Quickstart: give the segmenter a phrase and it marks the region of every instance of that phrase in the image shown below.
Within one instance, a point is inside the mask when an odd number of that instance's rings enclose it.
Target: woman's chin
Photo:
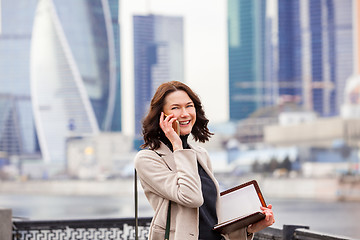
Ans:
[[[187,135],[191,133],[191,131],[187,130],[183,130],[185,131],[180,131],[180,135],[183,136]]]

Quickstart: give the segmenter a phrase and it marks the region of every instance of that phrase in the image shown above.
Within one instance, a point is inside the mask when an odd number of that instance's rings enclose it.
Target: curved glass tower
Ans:
[[[67,139],[97,134],[100,130],[110,130],[114,110],[116,85],[115,78],[115,62],[113,36],[110,13],[106,1],[73,1],[63,0],[58,2],[50,0],[39,0],[34,23],[30,57],[31,85],[31,92],[34,117],[41,150],[45,162],[63,162],[66,158],[65,153]]]

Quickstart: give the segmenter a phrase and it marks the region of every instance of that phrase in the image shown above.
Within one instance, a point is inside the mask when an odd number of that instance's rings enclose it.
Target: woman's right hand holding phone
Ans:
[[[173,114],[167,115],[164,114],[164,112],[161,112],[159,124],[161,129],[162,129],[166,136],[172,144],[174,152],[176,150],[182,149],[182,141],[181,141],[180,137],[173,127],[174,122],[177,121]]]

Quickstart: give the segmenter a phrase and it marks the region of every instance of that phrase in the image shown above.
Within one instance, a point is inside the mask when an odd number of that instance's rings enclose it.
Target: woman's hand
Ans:
[[[172,125],[177,119],[173,117],[175,115],[171,114],[165,117],[165,113],[161,112],[159,124],[161,129],[162,129],[166,136],[172,144],[173,148],[174,151],[180,149],[182,149],[182,142],[179,136],[175,131],[172,126]]]
[[[273,225],[271,224],[275,223],[274,215],[272,209],[272,205],[270,204],[266,207],[260,207],[264,214],[266,215],[264,219],[256,223],[252,224],[248,226],[247,231],[249,233],[254,233],[259,231],[267,227]]]

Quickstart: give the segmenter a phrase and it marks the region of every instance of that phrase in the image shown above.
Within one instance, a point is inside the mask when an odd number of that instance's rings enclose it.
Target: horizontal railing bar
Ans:
[[[281,240],[282,238],[282,229],[275,228],[271,227],[268,227],[256,233],[254,237],[255,240],[263,240],[268,239],[277,240]]]
[[[306,229],[296,229],[294,233],[294,238],[298,240],[310,240],[314,239],[319,240],[355,240],[355,239],[343,236],[339,236],[322,233],[308,230]]]
[[[13,221],[13,225],[18,229],[24,229],[35,230],[41,228],[42,230],[47,229],[65,229],[66,227],[79,228],[90,228],[97,227],[95,228],[105,227],[109,228],[112,227],[116,227],[120,225],[126,224],[134,226],[135,224],[135,218],[111,218],[109,219],[89,219],[67,220],[31,220]],[[144,226],[150,223],[152,218],[139,218],[138,221],[139,225]]]
[[[68,219],[60,220],[23,220],[13,219],[13,233],[20,232],[32,232],[50,231],[54,231],[58,230],[62,231],[65,229],[116,229],[123,229],[127,225],[134,229],[135,227],[135,218],[107,218],[105,219],[84,219],[66,220]],[[288,230],[292,227],[291,233],[292,239],[299,240],[356,240],[352,238],[321,233],[309,230],[308,227],[300,226],[292,226],[284,225],[284,229],[281,229],[269,227],[255,234],[254,240],[281,240],[285,237],[284,233],[286,233],[285,228]],[[138,219],[138,225],[142,228],[143,232],[148,232],[148,228],[152,219],[151,217],[143,217]]]

